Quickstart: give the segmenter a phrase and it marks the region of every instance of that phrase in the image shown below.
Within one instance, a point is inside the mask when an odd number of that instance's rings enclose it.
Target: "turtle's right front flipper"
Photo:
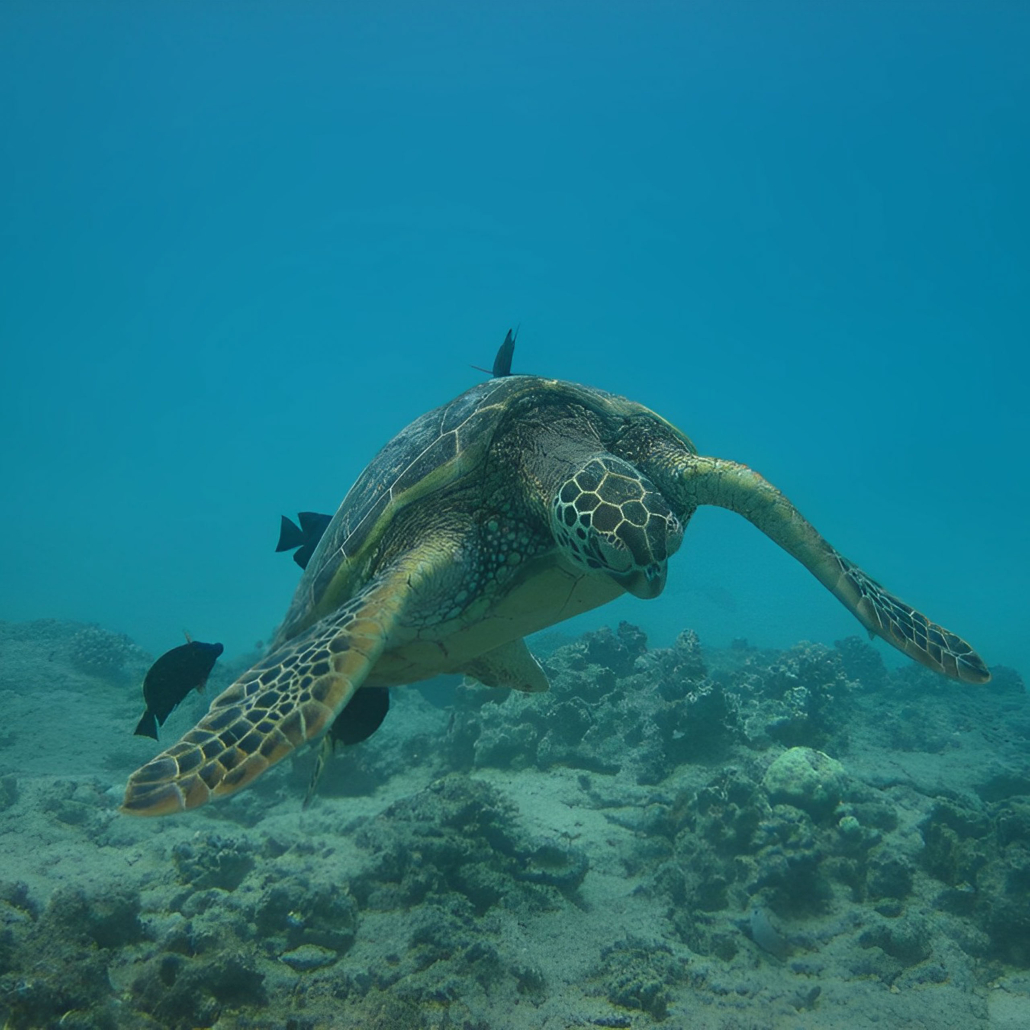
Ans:
[[[122,811],[134,815],[161,815],[196,807],[216,796],[231,794],[253,781],[258,775],[328,727],[352,697],[389,642],[411,594],[411,567],[406,563],[371,580],[353,599],[268,655],[215,700],[206,716],[182,739],[135,772],[128,781]]]
[[[972,683],[984,683],[992,677],[984,661],[966,641],[937,624],[883,588],[828,543],[781,492],[751,468],[735,462],[691,454],[677,453],[661,471],[671,500],[681,507],[684,520],[699,504],[717,505],[740,513],[809,569],[869,630],[920,663],[951,678]]]

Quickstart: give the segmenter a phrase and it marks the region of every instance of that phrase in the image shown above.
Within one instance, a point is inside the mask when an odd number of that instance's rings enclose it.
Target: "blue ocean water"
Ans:
[[[645,402],[689,433],[701,451],[752,464],[784,490],[835,545],[900,596],[972,641],[988,661],[1030,670],[1026,625],[1028,370],[1030,7],[1013,3],[277,4],[41,4],[9,0],[0,7],[0,428],[1,619],[74,618],[125,632],[154,654],[180,642],[183,627],[238,654],[273,631],[297,582],[297,567],[274,551],[280,513],[333,510],[377,448],[412,419],[477,382],[510,325],[521,325],[514,370],[583,381]],[[569,631],[630,618],[662,644],[687,625],[716,646],[741,637],[768,647],[839,639],[861,628],[805,571],[738,517],[707,508],[696,515],[659,601],[619,601]]]

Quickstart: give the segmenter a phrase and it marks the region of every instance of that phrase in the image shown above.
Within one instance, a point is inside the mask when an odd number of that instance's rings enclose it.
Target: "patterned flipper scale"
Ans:
[[[235,793],[298,747],[322,733],[346,705],[382,653],[410,594],[407,569],[402,568],[373,580],[342,607],[274,651],[247,672],[213,702],[206,716],[182,739],[135,772],[128,781],[122,811],[134,815],[156,816],[194,808],[215,797]]]
[[[918,662],[953,679],[969,683],[985,683],[992,677],[984,661],[964,639],[933,622],[889,592],[836,550],[817,531],[780,491],[748,466],[725,460],[692,455],[676,457],[678,499],[691,510],[699,504],[717,505],[740,513],[798,560],[851,611],[868,630]]]

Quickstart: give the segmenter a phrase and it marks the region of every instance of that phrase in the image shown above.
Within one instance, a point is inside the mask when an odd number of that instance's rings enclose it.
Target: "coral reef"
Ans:
[[[33,899],[23,883],[0,884],[0,913],[4,926],[0,956],[0,1007],[6,1014],[6,1025],[15,1030],[54,1026],[114,1028],[119,1025],[116,1001],[111,990],[108,971],[118,951],[134,946],[142,937],[139,893],[111,885],[96,891],[71,886],[54,892],[44,909]]]
[[[586,635],[582,640],[554,651],[546,665],[552,687],[546,696],[492,698],[476,685],[459,689],[447,743],[451,761],[456,768],[548,769],[562,766],[611,775],[627,769],[638,783],[657,784],[686,755],[717,758],[735,738],[737,714],[723,687],[707,678],[696,634],[682,633],[672,648],[647,651],[643,632],[623,622],[616,633],[606,630]]]
[[[604,947],[601,952],[601,963],[595,974],[602,984],[601,990],[611,1004],[624,1008],[642,1010],[661,1022],[667,1017],[669,1005],[672,999],[671,989],[687,980],[683,967],[674,957],[670,948],[661,941],[629,938]]]
[[[115,679],[121,678],[127,665],[145,665],[148,657],[126,635],[107,630],[97,625],[89,625],[78,631],[72,638],[70,644],[70,656],[72,665],[79,670],[90,675]]]
[[[100,639],[79,625],[44,622],[20,629],[0,625],[0,682],[9,706],[7,753],[17,757],[0,779],[6,882],[0,883],[0,1021],[12,1030],[88,1027],[103,1030],[367,1027],[376,1030],[516,1030],[536,1026],[818,1026],[873,1012],[881,1025],[951,1029],[998,1025],[1030,1000],[1030,703],[1017,674],[996,669],[996,688],[963,691],[913,667],[888,670],[873,647],[852,637],[831,648],[803,643],[782,653],[736,644],[711,651],[686,631],[668,648],[650,648],[642,631],[627,624],[554,645],[545,662],[553,688],[547,695],[509,695],[467,682],[442,709],[416,691],[397,691],[388,721],[370,741],[336,752],[315,805],[299,808],[312,767],[310,751],[268,773],[254,789],[181,820],[132,822],[117,815],[118,781],[148,745],[130,736],[139,696],[77,672],[73,643]],[[38,708],[10,685],[53,682],[55,671],[73,685],[61,698],[100,752],[86,772],[77,749],[56,741],[64,766],[39,765]]]
[[[194,890],[202,891],[212,888],[228,891],[236,890],[254,866],[253,847],[248,842],[230,838],[225,838],[218,834],[205,834],[192,841],[179,843],[171,850],[180,880]]]
[[[517,807],[486,783],[451,774],[415,795],[391,805],[380,818],[357,833],[356,842],[373,856],[373,861],[351,881],[351,890],[363,906],[383,910],[413,907],[425,901],[482,914],[498,904],[513,911],[561,906],[560,892],[574,891],[585,877],[590,862],[583,851],[557,839],[525,839],[516,824]]]
[[[792,747],[776,758],[765,772],[762,784],[772,804],[784,803],[803,810],[814,819],[824,818],[835,810],[846,790],[846,777],[842,764],[821,752],[804,747]]]

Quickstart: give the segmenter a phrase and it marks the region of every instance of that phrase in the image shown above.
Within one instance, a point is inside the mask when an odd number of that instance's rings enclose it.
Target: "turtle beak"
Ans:
[[[631,572],[619,575],[613,575],[613,579],[635,596],[642,599],[653,599],[662,593],[666,582],[667,566],[665,561],[653,563],[642,569],[635,569]]]

